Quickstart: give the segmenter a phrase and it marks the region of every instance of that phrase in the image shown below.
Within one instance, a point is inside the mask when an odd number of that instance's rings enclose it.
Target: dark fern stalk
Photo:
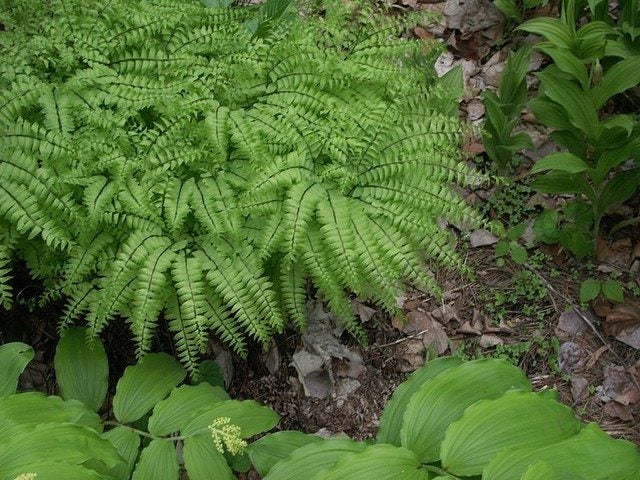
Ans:
[[[115,315],[127,318],[141,355],[149,350],[159,315],[165,313],[182,361],[193,371],[211,330],[241,354],[247,354],[246,336],[265,342],[290,319],[299,328],[305,328],[305,283],[310,278],[334,312],[357,337],[364,338],[346,294],[350,290],[391,310],[405,281],[435,292],[438,287],[424,265],[428,258],[446,265],[461,265],[445,231],[438,227],[438,218],[461,223],[478,222],[473,211],[449,189],[452,183],[471,182],[472,176],[459,161],[459,123],[451,113],[457,99],[445,83],[434,80],[425,86],[423,71],[405,60],[422,45],[402,38],[403,23],[375,13],[367,2],[348,7],[335,0],[324,3],[325,15],[260,26],[255,8],[209,9],[195,1],[147,0],[138,3],[54,0],[2,0],[0,78],[0,225],[0,302],[8,303],[9,260],[21,256],[48,287],[44,297],[65,296],[68,302],[61,328],[83,318],[96,336]]]

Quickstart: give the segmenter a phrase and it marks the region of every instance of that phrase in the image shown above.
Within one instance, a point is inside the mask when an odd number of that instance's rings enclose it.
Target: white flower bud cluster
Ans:
[[[231,419],[228,417],[220,417],[213,420],[212,424],[208,426],[215,446],[222,455],[226,449],[230,454],[235,455],[242,452],[247,445],[246,441],[241,438],[241,428],[235,424],[231,424]]]

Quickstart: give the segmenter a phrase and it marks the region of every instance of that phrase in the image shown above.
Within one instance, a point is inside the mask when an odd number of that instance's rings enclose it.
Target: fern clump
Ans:
[[[430,258],[449,266],[461,264],[438,221],[476,222],[474,212],[449,189],[452,184],[469,182],[471,175],[459,161],[459,126],[452,78],[436,80],[415,62],[425,45],[402,38],[403,22],[377,14],[366,4],[347,6],[333,0],[302,18],[276,21],[284,3],[271,1],[260,8],[208,8],[196,1],[146,0],[140,2],[79,0],[2,0],[0,84],[0,302],[8,303],[9,259],[20,256],[46,284],[45,298],[68,298],[62,327],[83,318],[94,336],[116,315],[127,318],[141,354],[148,352],[159,316],[165,314],[183,362],[193,369],[211,330],[243,355],[248,336],[265,342],[289,320],[304,329],[306,283],[309,278],[353,334],[361,335],[346,294],[350,290],[391,310],[404,281],[432,290],[438,289],[423,263]]]

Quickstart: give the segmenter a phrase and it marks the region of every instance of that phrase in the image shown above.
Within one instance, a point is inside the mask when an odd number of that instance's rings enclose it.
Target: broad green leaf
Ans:
[[[523,46],[514,53],[510,52],[503,72],[498,91],[499,96],[503,106],[503,110],[508,117],[518,116],[523,104],[526,100],[526,76],[530,60],[531,48],[528,46]]]
[[[183,455],[186,469],[190,480],[233,480],[235,478],[224,456],[216,450],[213,440],[209,435],[196,435],[185,440],[183,450]]]
[[[347,454],[337,461],[335,465],[320,477],[315,477],[324,480],[342,480],[346,479],[353,480],[425,480],[429,478],[427,472],[421,469],[420,461],[415,453],[402,447],[382,444],[369,446],[362,452]]]
[[[299,480],[316,478],[321,479],[323,474],[329,469],[334,466],[337,461],[346,454],[353,452],[359,452],[364,450],[366,445],[347,438],[332,438],[330,439],[325,439],[321,442],[306,445],[295,450],[286,458],[273,466],[264,480]]]
[[[540,192],[553,194],[572,193],[581,193],[589,198],[593,198],[593,191],[589,184],[583,178],[576,174],[570,174],[566,172],[558,171],[553,171],[540,176],[534,180],[531,184],[533,188]]]
[[[521,20],[522,14],[519,7],[514,0],[494,0],[493,2],[496,7],[506,16],[514,20]]]
[[[600,197],[598,204],[598,212],[603,215],[610,207],[621,204],[640,190],[640,167],[634,169],[620,172],[615,175],[605,186]]]
[[[600,292],[601,286],[600,282],[596,279],[588,279],[581,284],[579,295],[581,303],[585,303],[594,299],[598,296]]]
[[[571,49],[573,41],[573,34],[567,25],[560,20],[547,17],[542,17],[530,20],[520,25],[517,29],[522,30],[542,36],[556,45],[562,48]]]
[[[61,396],[66,399],[75,399],[82,402],[94,411],[99,411],[107,395],[109,370],[107,356],[101,341],[97,338],[87,339],[87,328],[73,327],[66,331],[57,345],[54,360],[54,366],[56,374],[56,380],[60,389]]]
[[[521,370],[505,361],[496,359],[481,359],[468,362],[462,365],[445,371],[425,383],[411,398],[404,414],[401,432],[402,445],[417,453],[422,462],[431,462],[439,459],[440,445],[450,424],[459,418],[469,406],[482,399],[490,399],[499,397],[508,389],[531,389],[531,384]]]
[[[541,461],[531,465],[523,475],[520,480],[566,480],[561,476],[550,466],[545,462]],[[581,477],[572,477],[572,480],[584,480],[584,478],[580,476]]]
[[[229,451],[225,451],[224,457],[228,464],[230,468],[234,471],[244,473],[248,472],[252,466],[251,461],[245,449],[239,453],[235,454],[231,454]]]
[[[550,128],[563,129],[572,128],[567,116],[562,107],[556,103],[544,98],[537,97],[529,102],[529,107],[539,121]]]
[[[194,434],[206,430],[209,425],[217,418],[226,417],[230,417],[230,423],[239,426],[241,430],[241,438],[248,438],[255,435],[269,430],[278,424],[280,418],[278,414],[266,406],[263,406],[252,400],[246,400],[242,401],[234,400],[226,400],[215,404],[214,406],[202,408],[182,429],[182,433],[186,435]]]
[[[102,438],[108,440],[116,449],[118,453],[125,461],[121,464],[116,466],[109,471],[109,475],[119,480],[128,480],[135,465],[138,456],[141,440],[140,435],[130,428],[124,426],[120,426],[113,429],[102,434]]]
[[[520,238],[525,232],[526,228],[526,223],[522,222],[507,230],[506,235],[509,240],[516,240]]]
[[[461,418],[449,426],[442,444],[440,456],[444,469],[453,474],[461,476],[481,475],[483,469],[495,455],[503,449],[528,446],[535,447],[553,444],[577,434],[582,426],[568,406],[528,391],[507,391],[502,397],[492,400],[482,400],[469,407],[464,413]]]
[[[511,259],[516,263],[520,265],[524,265],[528,259],[527,251],[524,247],[520,245],[515,242],[511,242],[509,247],[509,251]]]
[[[161,439],[155,439],[150,442],[148,446],[142,450],[140,457],[132,476],[132,480],[179,480],[179,466],[177,453],[172,441]]]
[[[608,280],[603,283],[602,288],[602,292],[607,299],[620,303],[624,302],[624,294],[621,286],[619,282],[615,280]]]
[[[573,255],[580,259],[585,258],[593,252],[594,246],[594,240],[591,232],[582,227],[578,227],[572,224],[567,224],[560,229],[559,234],[559,241],[564,247],[571,251]]]
[[[640,84],[640,55],[636,55],[629,58],[625,58],[614,65],[604,74],[600,83],[591,89],[591,95],[595,108],[600,109],[613,96]]]
[[[144,415],[160,401],[168,395],[170,391],[184,379],[186,375],[184,368],[177,363],[173,357],[162,353],[149,354],[142,358],[138,364],[126,368],[122,378],[117,382],[116,393],[113,400],[113,410],[116,417],[121,423],[128,423],[139,419]]]
[[[225,387],[225,383],[219,365],[213,360],[203,360],[199,365],[200,382],[206,382],[213,386],[218,386],[224,389]]]
[[[207,383],[202,383],[196,386],[183,385],[173,390],[168,398],[162,400],[156,404],[148,423],[149,432],[157,436],[163,436],[181,430],[198,412],[204,408],[214,406],[217,402],[228,400],[229,396],[222,388],[212,386]]]
[[[552,153],[536,161],[530,172],[532,174],[550,170],[557,171],[561,171],[569,173],[578,173],[590,170],[589,165],[582,159],[570,153],[564,152]]]
[[[0,397],[14,394],[16,391],[19,377],[24,370],[26,366],[33,358],[35,354],[33,350],[30,346],[20,342],[12,342],[0,346]]]
[[[508,448],[497,455],[487,466],[483,473],[482,480],[519,480],[531,465],[541,462],[545,462],[563,479],[573,479],[583,477],[590,480],[602,480],[632,478],[640,471],[640,455],[636,446],[629,442],[614,439],[605,434],[598,425],[592,423],[585,427],[576,435],[562,442],[540,448]]]
[[[105,480],[105,477],[93,470],[82,466],[52,461],[36,461],[27,465],[23,465],[9,470],[2,470],[3,478],[10,479],[19,478],[19,475],[28,473],[35,474],[34,480]]]
[[[263,437],[249,445],[246,450],[253,465],[256,470],[262,477],[266,476],[274,465],[288,456],[298,448],[308,444],[322,441],[322,438],[316,435],[307,434],[297,431],[280,431]]]
[[[611,130],[620,129],[626,133],[626,137],[632,134],[635,123],[634,119],[631,115],[623,114],[616,114],[618,115],[613,115],[600,122],[600,136],[611,136]],[[607,138],[603,141],[605,149],[607,145]]]
[[[587,88],[589,84],[589,76],[583,62],[566,49],[560,48],[551,42],[542,42],[536,45],[536,48],[552,58],[557,68],[564,72],[569,74],[575,78],[583,89]]]
[[[581,158],[587,158],[587,145],[582,135],[578,129],[571,127],[571,129],[565,130],[555,130],[550,133],[550,138],[560,146],[568,149],[569,152]]]
[[[554,243],[558,241],[558,230],[557,226],[558,214],[555,210],[545,210],[536,218],[533,225],[533,229],[536,239],[544,243]]]
[[[114,466],[124,462],[113,445],[102,437],[94,430],[85,426],[68,423],[45,423],[32,428],[27,428],[12,435],[8,440],[0,444],[0,465],[5,469],[11,469],[34,462],[53,461],[78,465],[87,462],[91,461],[91,468],[101,473],[105,473]]]
[[[438,78],[438,84],[445,88],[447,91],[452,92],[453,97],[458,99],[462,97],[464,86],[462,66],[458,66],[446,72],[442,77]]]
[[[29,429],[48,422],[67,423],[73,423],[87,426],[101,433],[103,427],[100,417],[80,402],[75,400],[65,401],[61,398],[56,396],[47,396],[39,392],[27,392],[0,398],[0,438],[10,438],[17,432],[24,429]]]
[[[518,151],[522,150],[526,148],[532,148],[533,144],[531,138],[527,133],[523,132],[519,132],[509,138],[509,148],[514,151]]]
[[[378,433],[376,439],[377,443],[386,443],[400,446],[400,432],[402,425],[402,419],[408,403],[415,392],[427,381],[444,371],[462,364],[463,362],[459,357],[441,357],[428,362],[422,367],[411,374],[411,376],[397,388],[386,406],[380,418]]]
[[[538,74],[543,86],[545,94],[551,99],[563,107],[572,125],[580,129],[584,135],[592,137],[595,136],[598,122],[597,110],[590,96],[573,83],[546,71]]]

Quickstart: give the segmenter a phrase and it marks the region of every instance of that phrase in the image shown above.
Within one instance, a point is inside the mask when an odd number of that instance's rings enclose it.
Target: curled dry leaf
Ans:
[[[609,416],[613,417],[618,418],[625,421],[632,421],[634,418],[632,413],[628,406],[619,403],[615,401],[608,403],[604,406],[604,410]]]
[[[604,323],[604,330],[607,335],[613,336],[618,340],[636,349],[640,349],[640,305],[636,303],[628,302],[626,304],[613,307],[606,314],[606,319]]]

